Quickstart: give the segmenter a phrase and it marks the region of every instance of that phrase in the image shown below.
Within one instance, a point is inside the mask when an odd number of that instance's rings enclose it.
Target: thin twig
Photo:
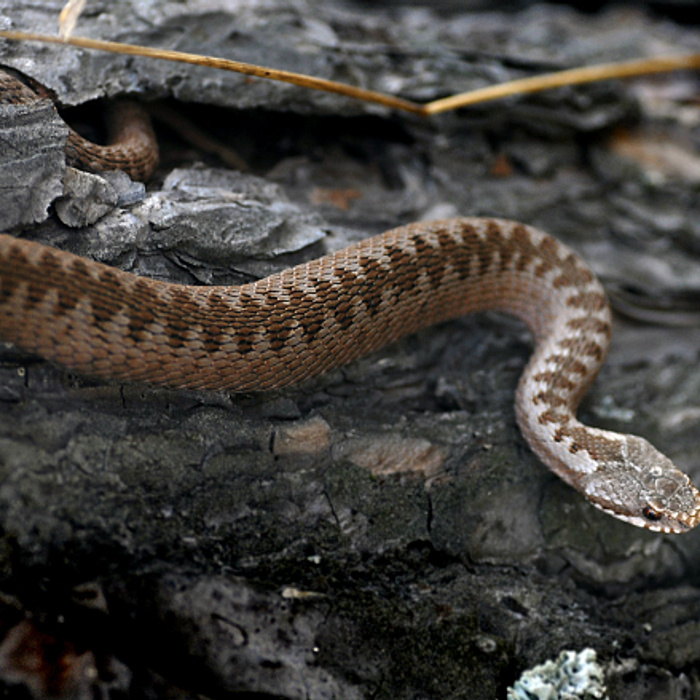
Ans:
[[[494,100],[513,95],[536,92],[563,86],[667,72],[684,69],[700,68],[700,53],[673,57],[661,57],[618,63],[603,64],[566,70],[507,82],[433,101],[424,105],[423,109],[424,115],[431,115],[486,101]]]
[[[381,93],[307,75],[225,59],[181,52],[81,37],[71,37],[65,40],[55,36],[33,33],[0,31],[0,37],[12,40],[39,41],[46,43],[63,44],[116,53],[136,55],[197,65],[236,72],[251,76],[285,82],[299,86],[342,95],[352,98],[423,116],[428,116],[470,105],[520,94],[536,92],[563,86],[667,72],[684,69],[700,69],[700,53],[673,57],[661,57],[571,69],[512,81],[447,97],[422,105],[418,103]]]
[[[63,40],[69,39],[76,25],[77,21],[85,6],[87,0],[69,0],[62,9],[59,16],[59,37]]]
[[[123,54],[142,56],[197,65],[240,73],[251,76],[275,80],[322,91],[340,94],[356,99],[381,105],[391,108],[418,114],[423,114],[423,106],[410,101],[376,92],[302,74],[259,66],[237,61],[182,52],[87,38],[74,36],[64,40],[54,36],[35,33],[0,31],[0,37],[13,40],[40,41],[45,43],[68,44],[79,47]]]

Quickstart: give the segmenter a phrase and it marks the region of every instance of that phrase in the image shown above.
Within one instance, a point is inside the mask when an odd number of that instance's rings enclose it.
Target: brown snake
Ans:
[[[93,171],[122,170],[136,180],[146,180],[152,175],[158,163],[158,151],[157,142],[148,116],[140,105],[132,101],[120,100],[109,107],[107,123],[109,145],[102,146],[85,139],[70,127],[66,147],[66,161],[83,169]],[[0,104],[32,105],[43,99],[53,100],[53,95],[46,87],[15,70],[4,67],[0,69]]]
[[[524,437],[541,460],[595,506],[627,522],[656,531],[684,533],[700,521],[700,495],[684,474],[644,439],[585,426],[574,417],[578,404],[603,364],[611,336],[611,314],[604,289],[587,266],[563,244],[532,227],[504,220],[464,218],[407,225],[267,278],[241,286],[185,286],[146,279],[36,243],[0,234],[0,338],[77,372],[117,381],[142,382],[170,387],[246,392],[284,388],[342,365],[417,330],[463,314],[491,310],[510,313],[525,321],[534,335],[535,351],[524,371],[516,393],[516,417]]]

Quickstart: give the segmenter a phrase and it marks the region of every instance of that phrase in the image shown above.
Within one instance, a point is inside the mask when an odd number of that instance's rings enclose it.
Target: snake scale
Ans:
[[[643,438],[586,426],[576,419],[577,405],[602,366],[612,334],[611,313],[605,292],[591,270],[567,247],[536,228],[510,221],[477,217],[409,224],[258,281],[240,286],[188,286],[146,279],[59,250],[4,234],[0,235],[0,338],[74,371],[98,378],[174,387],[236,392],[263,391],[288,387],[345,364],[421,328],[465,314],[491,310],[513,314],[528,324],[536,347],[521,377],[516,394],[516,418],[525,439],[544,463],[596,507],[627,522],[656,531],[679,533],[695,527],[700,519],[700,495],[685,474]],[[142,153],[150,125],[123,130],[102,161],[100,147],[90,143],[87,167],[114,167],[136,152],[141,174],[144,160],[152,166],[157,157]],[[67,157],[81,165],[85,158],[68,151]],[[140,115],[132,110],[127,121],[138,121]]]

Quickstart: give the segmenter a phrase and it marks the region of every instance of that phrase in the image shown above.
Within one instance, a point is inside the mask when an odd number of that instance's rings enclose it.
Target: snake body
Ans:
[[[40,244],[0,234],[0,338],[79,373],[117,381],[140,382],[169,387],[245,392],[284,388],[336,368],[419,329],[463,314],[493,310],[515,315],[525,321],[534,335],[535,350],[523,373],[516,392],[516,418],[524,437],[541,460],[596,507],[634,525],[665,532],[685,532],[700,521],[700,494],[682,472],[643,438],[588,427],[575,418],[578,404],[603,364],[611,336],[611,313],[604,290],[592,272],[572,251],[540,230],[518,223],[495,219],[463,218],[406,225],[248,285],[207,287],[172,284],[143,278]],[[88,148],[93,164],[100,161],[100,153]]]
[[[516,416],[523,435],[543,462],[596,506],[628,522],[658,531],[681,532],[695,526],[700,518],[700,496],[685,474],[642,438],[588,427],[575,418],[576,407],[604,361],[611,333],[610,311],[603,288],[590,270],[561,243],[534,228],[503,220],[465,218],[407,225],[245,286],[188,286],[150,280],[32,242],[0,234],[0,337],[79,373],[120,381],[143,382],[170,387],[246,392],[284,388],[337,367],[423,327],[467,313],[492,310],[514,314],[529,324],[535,340],[535,351],[522,376],[516,394]]]
[[[158,145],[149,119],[142,106],[135,102],[127,100],[120,100],[108,106],[107,115],[108,145],[97,144],[84,138],[73,129],[68,126],[68,136],[65,148],[67,163],[90,171],[123,170],[134,180],[146,180],[153,174],[158,163]],[[5,67],[0,70],[0,104],[23,105],[32,105],[41,100],[50,100],[53,105],[53,95],[45,86],[15,70]]]

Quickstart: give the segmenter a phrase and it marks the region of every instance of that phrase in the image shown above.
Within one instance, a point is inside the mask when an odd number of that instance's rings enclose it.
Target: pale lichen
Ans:
[[[508,691],[507,700],[607,700],[607,693],[604,682],[604,675],[601,667],[597,662],[595,650],[588,648],[579,652],[563,650],[556,660],[549,660],[524,673]]]

